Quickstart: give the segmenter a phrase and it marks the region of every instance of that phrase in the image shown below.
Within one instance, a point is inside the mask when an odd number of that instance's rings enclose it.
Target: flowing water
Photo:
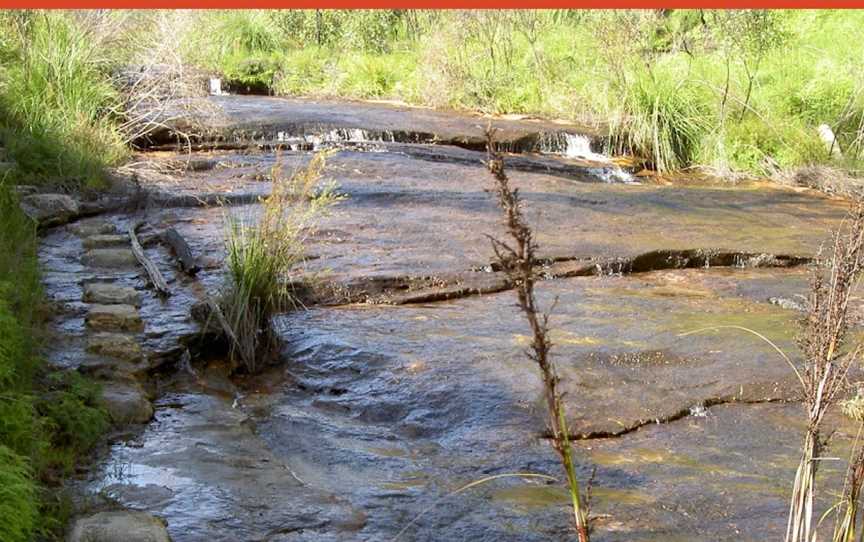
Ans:
[[[141,210],[114,213],[47,231],[41,249],[47,292],[62,308],[54,322],[58,338],[48,354],[56,364],[93,371],[103,356],[88,351],[82,285],[98,280],[131,287],[140,294],[143,330],[134,335],[148,354],[147,372],[155,413],[152,421],[119,437],[75,489],[90,506],[125,506],[163,517],[175,542],[229,540],[330,540],[517,541],[573,539],[563,483],[504,477],[459,493],[471,481],[508,473],[535,473],[561,478],[561,468],[546,438],[539,374],[524,356],[528,332],[506,280],[495,270],[487,234],[500,235],[499,219],[476,143],[482,140],[480,119],[359,104],[314,103],[257,97],[214,97],[224,114],[191,156],[169,151],[169,136],[149,142],[164,150],[144,155],[173,173],[140,177],[150,188],[171,196]],[[780,538],[804,419],[793,375],[769,346],[729,330],[681,335],[708,326],[735,325],[759,330],[789,353],[794,351],[795,303],[807,288],[806,264],[846,212],[843,202],[762,185],[677,187],[613,182],[614,162],[599,154],[593,136],[565,127],[501,121],[501,135],[514,153],[506,158],[549,267],[538,291],[543,307],[554,306],[552,337],[582,478],[590,479],[596,541],[763,540]],[[222,282],[223,220],[228,213],[259,213],[256,198],[268,192],[267,174],[278,159],[286,169],[302,166],[321,146],[335,148],[326,172],[346,196],[312,239],[304,272],[329,294],[310,299],[307,308],[279,316],[275,323],[283,340],[280,362],[258,375],[230,378],[214,344],[196,342],[190,307]],[[144,248],[168,278],[174,295],[160,302],[135,268],[104,270],[83,262],[86,226],[109,223],[122,230],[134,219],[145,219],[153,232],[173,226],[199,254],[203,269],[195,279],[178,272],[167,249],[156,241]],[[832,452],[843,454],[852,431],[837,419]],[[825,464],[826,486],[837,481],[839,467]],[[221,198],[236,206],[196,205]]]

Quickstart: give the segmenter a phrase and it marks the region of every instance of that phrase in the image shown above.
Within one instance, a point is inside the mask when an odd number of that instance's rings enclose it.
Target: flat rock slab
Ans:
[[[791,370],[769,345],[736,330],[721,330],[684,337],[680,334],[711,326],[736,325],[758,330],[792,355],[798,313],[741,295],[724,297],[700,285],[711,270],[628,277],[589,277],[539,282],[539,305],[549,307],[558,299],[552,319],[553,358],[557,364],[569,416],[568,426],[575,437],[619,434],[654,421],[678,418],[706,404],[797,399],[799,390]],[[376,400],[347,393],[319,399],[334,407],[350,408],[353,415],[374,420],[384,416],[403,431],[424,433],[464,423],[459,416],[449,420],[444,413],[462,401],[461,394],[448,383],[454,379],[478,385],[486,381],[489,391],[474,390],[475,400],[465,396],[465,409],[499,409],[502,402],[528,402],[542,412],[542,390],[537,368],[522,353],[531,343],[526,322],[516,307],[515,292],[503,292],[424,307],[331,309],[291,316],[290,329],[304,329],[304,340],[314,351],[326,352],[342,343],[358,348],[372,360],[391,357],[394,365],[422,362],[430,372],[440,372],[439,378],[415,386],[425,390],[415,400],[440,413],[437,418],[414,419],[404,405],[393,412]],[[762,270],[764,280],[788,281],[787,296],[799,291],[801,274],[774,270]],[[355,375],[334,371],[326,380],[336,389],[352,389]],[[407,388],[405,397],[388,396],[388,400],[410,405],[415,399]],[[540,417],[534,430],[543,433],[546,424]],[[480,398],[491,396],[497,399],[484,407]],[[328,352],[323,358],[336,363]]]
[[[276,139],[280,131],[284,137],[315,136],[324,140],[335,135],[360,140],[364,139],[363,132],[380,134],[384,140],[396,141],[450,143],[480,148],[485,145],[484,129],[490,122],[496,129],[496,139],[500,144],[515,146],[529,138],[535,145],[543,133],[567,132],[586,135],[594,139],[599,139],[594,129],[581,125],[532,120],[514,120],[487,118],[421,108],[382,104],[237,95],[207,98],[200,109],[201,113],[189,119],[188,108],[182,109],[186,115],[178,116],[179,120],[168,122],[170,128],[150,135],[151,140],[168,141],[171,132],[177,130],[188,133],[208,133],[210,137],[222,139]]]
[[[52,226],[66,223],[79,214],[79,205],[78,201],[68,195],[60,194],[34,194],[21,198],[21,206],[24,212],[41,226]]]
[[[116,226],[111,222],[107,220],[99,218],[85,219],[70,225],[70,230],[80,237],[85,238],[100,235],[107,235],[114,234],[117,230]]]
[[[132,287],[120,285],[112,283],[105,283],[93,282],[84,285],[84,289],[83,300],[88,303],[107,304],[121,304],[139,306],[141,302],[141,297],[139,292]]]
[[[582,472],[597,467],[592,496],[593,513],[606,516],[597,522],[594,539],[608,542],[641,541],[707,541],[729,540],[755,542],[783,539],[792,486],[806,423],[803,406],[799,404],[763,404],[759,405],[724,405],[711,408],[702,414],[669,424],[654,424],[621,438],[595,440],[574,444]],[[819,517],[836,503],[836,494],[841,491],[846,461],[826,461],[820,466],[815,516]],[[847,458],[857,430],[853,424],[832,412],[826,424],[828,431],[836,430],[825,456]],[[536,487],[507,495],[515,504],[525,506],[543,496]],[[834,514],[818,527],[820,540],[830,540]],[[562,491],[551,502],[566,504],[566,496]]]
[[[86,252],[82,258],[82,262],[86,265],[95,267],[110,268],[128,268],[137,264],[137,260],[130,248],[100,248],[96,249],[91,249]]]
[[[102,391],[102,400],[113,422],[117,424],[140,423],[147,423],[153,417],[153,408],[143,389],[139,386],[131,383],[115,382],[108,382],[103,384]]]
[[[94,304],[89,307],[89,311],[86,316],[85,323],[89,328],[100,331],[143,331],[144,325],[137,308],[131,305],[118,304],[116,305]]]
[[[157,403],[156,420],[147,427],[136,445],[117,445],[112,449],[112,458],[100,467],[90,488],[126,506],[142,509],[169,519],[168,531],[176,542],[206,542],[216,540],[271,540],[294,533],[305,533],[300,540],[357,540],[356,531],[363,525],[364,515],[350,506],[339,494],[321,491],[316,483],[302,482],[292,472],[293,466],[282,462],[267,449],[242,409],[233,407],[234,397],[204,394],[191,390],[172,389]],[[112,474],[111,461],[120,461],[130,467],[125,475],[116,477]]]
[[[142,359],[143,353],[141,346],[134,337],[126,334],[116,333],[96,333],[88,337],[87,351],[93,353],[118,359],[129,361],[138,361]]]
[[[130,241],[128,235],[112,234],[99,234],[86,237],[82,243],[85,249],[113,247],[128,245]]]
[[[164,521],[146,513],[127,510],[118,511],[101,512],[75,520],[67,540],[69,542],[171,542]]]
[[[656,251],[697,249],[812,257],[847,213],[849,205],[810,194],[769,187],[751,188],[637,186],[578,182],[534,173],[512,173],[512,184],[520,189],[526,214],[535,230],[541,256],[605,261],[616,258],[629,259]],[[488,266],[494,258],[487,235],[502,235],[501,213],[487,190],[491,185],[488,173],[481,168],[455,164],[422,162],[400,154],[341,152],[328,160],[331,175],[346,196],[320,224],[320,232],[309,241],[308,252],[317,258],[307,263],[311,271],[327,270],[327,280],[349,281],[374,277],[435,277]],[[196,251],[207,256],[224,254],[222,240],[224,210],[217,207],[206,209],[164,210],[162,227],[175,227]],[[228,176],[251,173],[241,168],[214,172],[213,184],[221,178],[225,190],[249,190],[261,191],[267,184]],[[261,206],[251,205],[232,209],[231,213],[244,218],[255,218]],[[286,170],[302,166],[306,157],[285,154],[281,159]],[[254,156],[265,171],[275,162],[271,155]],[[202,181],[197,175],[179,184],[193,191]]]

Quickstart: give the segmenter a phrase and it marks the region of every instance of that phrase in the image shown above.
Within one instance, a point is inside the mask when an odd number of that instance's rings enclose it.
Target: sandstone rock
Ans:
[[[88,237],[98,235],[104,235],[116,233],[117,230],[115,225],[108,221],[101,219],[93,219],[89,220],[81,221],[69,227],[73,232],[82,237]]]
[[[83,246],[88,249],[99,248],[123,246],[129,244],[129,239],[127,235],[107,234],[100,234],[87,237],[83,240]]]
[[[100,304],[94,304],[90,308],[85,320],[88,327],[95,330],[110,331],[139,331],[143,330],[144,326],[143,322],[137,310],[134,306],[126,304],[116,304],[112,305]]]
[[[117,268],[134,266],[137,262],[135,257],[130,248],[99,248],[88,250],[85,254],[82,259],[85,264],[96,267],[102,267]]]
[[[74,523],[67,542],[170,542],[170,538],[167,532],[164,521],[160,519],[143,512],[123,510],[119,511],[101,512],[82,518],[77,519]]]
[[[143,353],[141,347],[134,337],[127,335],[116,333],[96,333],[88,338],[87,351],[93,353],[100,355],[107,356],[123,360],[134,361],[142,359]]]
[[[21,199],[21,207],[24,212],[41,226],[47,226],[63,224],[79,214],[79,205],[77,201],[68,195],[58,194],[32,194]]]
[[[138,378],[143,376],[149,366],[143,363],[137,364],[126,360],[109,358],[101,356],[87,356],[77,368],[78,371],[95,379],[102,380],[109,380],[113,382],[126,382],[132,384],[138,383]]]
[[[116,382],[103,383],[102,394],[102,400],[113,422],[118,424],[139,423],[146,423],[153,417],[153,408],[144,391],[141,387],[134,383]]]
[[[140,293],[132,287],[119,285],[111,283],[101,283],[93,282],[84,285],[83,301],[88,303],[105,304],[123,304],[136,306],[140,306],[141,298]]]

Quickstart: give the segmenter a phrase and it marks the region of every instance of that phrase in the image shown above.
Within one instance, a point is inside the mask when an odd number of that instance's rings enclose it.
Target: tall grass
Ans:
[[[25,16],[4,14],[0,19],[0,28],[9,35],[5,54],[6,60],[0,85],[0,138],[6,143],[8,155],[18,163],[18,173],[32,183],[58,182],[72,186],[99,184],[103,166],[121,160],[127,153],[117,126],[105,117],[117,107],[119,98],[105,71],[104,50],[88,31],[70,15],[59,12],[28,12]]]
[[[809,542],[815,539],[815,519],[813,515],[813,505],[816,493],[816,475],[823,446],[822,424],[826,412],[836,404],[845,385],[849,368],[857,361],[862,345],[856,345],[851,352],[844,352],[843,348],[849,324],[848,315],[848,303],[861,272],[864,253],[864,205],[859,203],[844,230],[835,234],[832,252],[828,259],[816,268],[812,277],[807,313],[803,321],[798,343],[804,357],[804,366],[801,375],[808,423],[802,446],[802,456],[795,476],[786,536],[786,542]]]
[[[306,240],[314,231],[317,221],[326,210],[340,199],[333,184],[320,184],[326,161],[326,154],[320,153],[315,155],[307,166],[287,176],[283,170],[283,165],[278,161],[271,171],[271,194],[262,200],[261,213],[257,216],[228,215],[226,239],[228,282],[218,304],[230,330],[232,358],[247,371],[254,372],[260,365],[260,360],[276,342],[270,323],[272,316],[293,306],[292,292],[289,283],[290,274],[304,258]]]

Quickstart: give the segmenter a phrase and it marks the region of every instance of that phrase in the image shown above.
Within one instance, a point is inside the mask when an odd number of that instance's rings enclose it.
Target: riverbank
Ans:
[[[283,95],[398,100],[422,105],[501,114],[521,113],[601,126],[607,131],[609,154],[635,154],[649,161],[654,169],[669,170],[702,165],[724,175],[740,173],[765,177],[800,166],[819,164],[857,170],[861,153],[862,79],[851,68],[863,52],[856,37],[860,14],[828,11],[760,11],[726,12],[669,10],[664,12],[372,12],[212,13],[197,21],[202,32],[188,32],[189,60],[223,75],[230,91]],[[837,137],[827,149],[818,131],[824,123]]]

